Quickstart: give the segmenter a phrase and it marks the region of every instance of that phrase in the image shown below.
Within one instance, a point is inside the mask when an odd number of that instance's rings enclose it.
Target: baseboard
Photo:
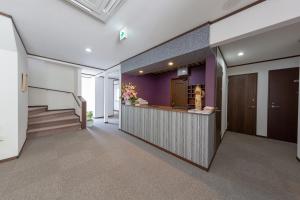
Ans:
[[[254,136],[267,139],[269,139],[267,136],[257,135]]]
[[[14,160],[18,158],[18,156],[15,156],[13,157],[1,160],[0,159],[0,163],[3,163],[8,162]]]
[[[297,155],[296,159],[300,162],[300,159]]]
[[[64,109],[47,109],[47,111],[72,111],[70,110],[75,111],[75,109],[73,108],[66,108]]]
[[[0,163],[8,162],[19,158],[21,155],[23,151],[25,145],[27,141],[27,136],[24,142],[18,155],[13,157],[1,160],[0,159]],[[27,131],[26,132],[27,134]]]
[[[105,117],[94,117],[94,119],[103,119]],[[114,115],[110,115],[107,117],[114,117]]]
[[[27,107],[29,107],[29,108],[42,107],[46,107],[48,110],[48,105],[32,105]]]
[[[35,105],[31,106],[27,106],[30,108],[43,107],[45,107],[47,111],[61,111],[74,110],[75,112],[75,108],[69,108],[55,109],[49,109],[48,105]]]
[[[17,157],[18,159],[20,157],[23,151],[25,145],[27,141],[27,136],[23,144],[19,153]],[[26,132],[27,134],[27,131]]]

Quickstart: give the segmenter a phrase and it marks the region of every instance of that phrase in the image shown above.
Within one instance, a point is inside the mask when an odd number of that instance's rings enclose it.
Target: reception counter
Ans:
[[[182,109],[174,109],[170,107],[158,106],[132,106],[122,105],[121,120],[121,129],[125,132],[134,136],[180,158],[208,171],[208,169],[215,153],[215,113],[207,114],[190,113],[186,110]]]

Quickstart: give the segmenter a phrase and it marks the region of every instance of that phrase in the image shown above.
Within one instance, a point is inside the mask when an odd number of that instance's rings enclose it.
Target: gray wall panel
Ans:
[[[166,60],[172,58],[189,53],[209,47],[209,25],[204,26],[183,35],[170,41],[159,46],[127,60],[121,63],[121,69],[122,73],[137,69],[146,66]]]
[[[122,105],[122,130],[138,137],[178,155],[195,163],[206,168],[208,168],[210,162],[213,157],[215,148],[214,144],[215,138],[215,114],[207,115],[203,115],[179,112],[176,112],[151,108],[145,108]]]

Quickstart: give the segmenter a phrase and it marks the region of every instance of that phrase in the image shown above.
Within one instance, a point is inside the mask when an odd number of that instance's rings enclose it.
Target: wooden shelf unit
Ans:
[[[197,85],[189,85],[188,88],[188,109],[195,109],[195,89]],[[205,85],[200,85],[201,89],[205,91]],[[203,108],[205,104],[204,101],[204,97],[203,99]]]

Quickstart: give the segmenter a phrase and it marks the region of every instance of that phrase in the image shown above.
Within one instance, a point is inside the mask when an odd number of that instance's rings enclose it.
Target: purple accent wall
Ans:
[[[176,71],[171,71],[157,75],[156,77],[155,84],[156,85],[155,90],[155,95],[157,95],[154,103],[155,105],[170,106],[171,104],[171,79],[176,78],[177,76],[177,71],[175,70]]]
[[[155,90],[154,83],[153,85],[154,76],[152,75],[136,76],[125,74],[123,74],[122,77],[122,84],[126,84],[131,83],[136,86],[137,94],[138,92],[137,96],[146,100],[150,103],[148,104],[153,104],[155,97],[155,93],[154,95]]]
[[[190,70],[191,76],[189,78],[189,85],[195,85],[199,84],[204,85],[205,83],[205,79],[206,81],[205,76],[205,66],[202,66],[198,67],[192,67]]]
[[[206,58],[206,66],[205,79],[206,77],[205,86],[205,102],[206,106],[210,106],[214,107],[215,105],[215,97],[216,79],[216,65],[217,67],[216,59],[214,55],[211,55]]]
[[[170,106],[171,94],[170,95],[171,83],[171,79],[176,78],[177,76],[177,70],[173,70],[175,71],[171,71],[155,75],[150,75],[136,76],[125,74],[122,75],[122,84],[128,84],[129,82],[137,86],[138,97],[142,98],[148,101],[150,105],[155,105]],[[189,77],[189,85],[201,84],[205,84],[205,66],[200,66],[198,67],[194,67],[190,69],[191,73]]]

